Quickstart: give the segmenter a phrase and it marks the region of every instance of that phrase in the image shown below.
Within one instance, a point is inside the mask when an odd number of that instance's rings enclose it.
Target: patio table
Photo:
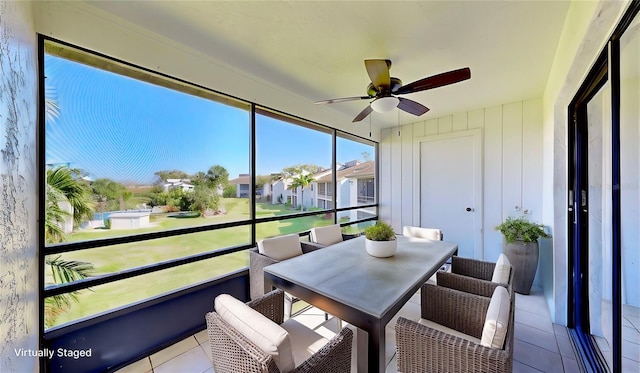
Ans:
[[[365,237],[358,237],[271,265],[264,268],[265,281],[357,327],[358,372],[385,372],[385,326],[419,288],[424,283],[445,263],[448,258],[457,253],[457,247],[455,243],[397,236],[398,251],[394,256],[387,258],[378,258],[368,255],[365,249]],[[360,343],[365,335],[362,331],[366,331],[368,335],[366,344]]]

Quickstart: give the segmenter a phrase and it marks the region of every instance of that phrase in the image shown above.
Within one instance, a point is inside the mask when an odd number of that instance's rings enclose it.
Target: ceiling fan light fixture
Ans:
[[[397,107],[399,100],[397,97],[389,96],[381,97],[373,101],[370,105],[373,110],[379,113],[385,113],[390,111]]]

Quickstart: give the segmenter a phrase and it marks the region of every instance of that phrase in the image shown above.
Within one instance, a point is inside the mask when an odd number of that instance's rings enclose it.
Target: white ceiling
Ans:
[[[338,97],[365,95],[369,79],[362,60],[370,58],[384,58],[393,60],[391,75],[402,79],[404,84],[432,75],[468,66],[471,70],[471,79],[457,84],[404,96],[419,102],[432,110],[419,119],[406,113],[373,114],[376,126],[385,127],[406,123],[542,96],[569,6],[569,1],[250,1],[106,1],[90,3],[95,7],[210,56],[240,73],[264,84],[277,86],[309,102]],[[367,100],[326,105],[322,110],[335,111],[349,121],[367,105]]]

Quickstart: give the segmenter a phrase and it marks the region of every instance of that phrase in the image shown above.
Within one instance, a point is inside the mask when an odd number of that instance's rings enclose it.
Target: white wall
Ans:
[[[494,228],[508,216],[519,216],[527,209],[529,220],[540,221],[542,216],[542,99],[530,99],[418,122],[396,128],[384,129],[381,134],[380,151],[380,189],[381,219],[391,223],[397,233],[403,225],[415,225],[414,215],[420,207],[414,204],[414,184],[413,179],[420,176],[414,174],[414,154],[420,150],[415,148],[413,139],[428,136],[480,128],[483,133],[483,205],[484,259],[495,261],[502,250],[502,237]]]
[[[544,145],[543,192],[543,223],[553,228],[553,248],[548,250],[553,253],[553,259],[540,268],[551,275],[542,277],[550,279],[544,287],[553,321],[565,325],[567,320],[568,256],[567,229],[567,172],[568,156],[567,152],[568,106],[612,32],[630,1],[601,1],[573,1],[569,9],[543,98],[543,141]]]
[[[0,0],[0,103],[0,323],[0,372],[38,372],[38,362],[36,358],[17,355],[15,350],[36,351],[38,347],[38,298],[37,215],[36,140],[37,77],[36,68],[36,40],[31,3]]]

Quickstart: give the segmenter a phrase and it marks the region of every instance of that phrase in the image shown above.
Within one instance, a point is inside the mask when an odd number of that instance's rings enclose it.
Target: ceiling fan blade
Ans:
[[[362,120],[370,114],[373,110],[369,104],[365,109],[358,114],[352,121],[353,123],[358,122]]]
[[[391,60],[374,59],[369,60],[364,60],[365,66],[368,74],[374,87],[379,91],[389,91],[390,85],[390,79],[389,68],[391,65]]]
[[[325,100],[317,101],[316,100],[315,104],[327,104],[334,103],[351,101],[367,99],[371,99],[371,97],[369,96],[355,96],[353,97],[338,98]]]
[[[415,101],[403,98],[397,98],[400,100],[397,106],[397,108],[414,115],[419,116],[425,114],[430,109]]]
[[[394,94],[407,94],[421,91],[436,88],[469,79],[471,75],[469,67],[443,73],[429,77],[410,83],[399,88]]]

